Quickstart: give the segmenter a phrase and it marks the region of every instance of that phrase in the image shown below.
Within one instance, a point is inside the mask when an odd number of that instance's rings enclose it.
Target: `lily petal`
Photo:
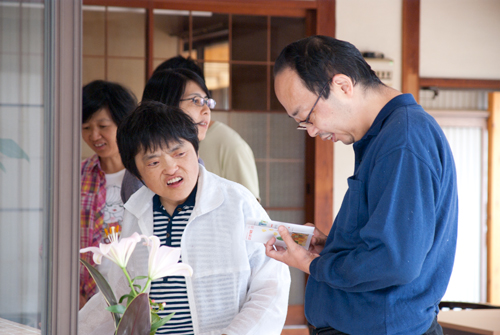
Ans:
[[[152,278],[152,280],[168,276],[183,276],[187,277],[188,276],[192,276],[193,271],[192,267],[186,264],[178,263],[177,264],[169,266],[169,267],[161,269],[155,274],[155,278]]]
[[[95,264],[101,264],[103,254],[99,248],[95,247],[88,247],[80,250],[80,253],[93,252],[93,260]]]
[[[181,251],[180,248],[175,248],[164,246],[160,246],[160,242],[158,237],[153,235],[149,237],[151,243],[150,253],[148,263],[149,267],[148,274],[149,279],[153,280],[167,276],[177,275],[184,276],[192,276],[192,268],[186,264],[178,263]]]
[[[94,253],[93,257],[95,264],[100,264],[103,256],[109,259],[122,268],[125,268],[134,250],[137,243],[141,241],[141,236],[136,231],[132,236],[125,238],[120,238],[119,240],[115,240],[108,244],[99,243],[99,248],[93,247],[84,248],[79,251],[82,253],[90,251]]]

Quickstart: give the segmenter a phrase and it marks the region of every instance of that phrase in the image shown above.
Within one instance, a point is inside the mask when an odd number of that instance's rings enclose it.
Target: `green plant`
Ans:
[[[150,301],[147,291],[151,282],[156,279],[172,275],[192,276],[192,268],[186,264],[178,263],[180,255],[180,248],[161,246],[158,237],[153,235],[149,237],[135,233],[131,236],[126,238],[119,238],[119,234],[112,226],[112,233],[108,235],[111,243],[107,244],[102,243],[97,247],[81,248],[80,253],[93,252],[93,259],[96,264],[100,264],[103,256],[108,258],[122,269],[128,281],[131,291],[123,296],[117,301],[112,289],[106,280],[97,269],[81,258],[81,263],[86,267],[94,280],[108,305],[106,309],[112,313],[116,329],[115,335],[154,335],[157,329],[165,324],[172,317],[173,313],[162,319],[157,315],[158,311],[163,310],[164,305]],[[145,240],[150,250],[148,264],[148,275],[131,278],[126,268],[129,259],[134,250],[136,245],[141,239]],[[147,283],[142,287],[134,282],[141,279],[147,279]],[[120,304],[126,299],[126,306]]]
[[[0,138],[0,153],[10,158],[25,159],[29,162],[29,157],[17,143],[11,139],[8,139]],[[5,166],[0,162],[0,170],[6,172]]]

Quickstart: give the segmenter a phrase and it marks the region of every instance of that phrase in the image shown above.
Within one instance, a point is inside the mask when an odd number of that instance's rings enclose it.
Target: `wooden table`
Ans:
[[[444,335],[467,335],[471,334],[490,335],[500,335],[500,309],[474,309],[476,310],[442,311],[438,314],[438,321],[443,329]]]

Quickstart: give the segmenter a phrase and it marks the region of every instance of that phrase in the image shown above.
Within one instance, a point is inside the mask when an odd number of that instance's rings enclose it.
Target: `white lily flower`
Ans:
[[[135,248],[137,243],[141,241],[141,236],[136,231],[132,236],[125,238],[119,238],[118,232],[115,233],[113,226],[112,233],[108,236],[111,242],[112,243],[106,244],[100,243],[99,248],[95,247],[90,247],[81,249],[79,253],[93,252],[93,259],[96,264],[101,264],[102,257],[106,257],[122,268],[125,268],[128,262],[131,255]]]
[[[149,265],[148,276],[150,281],[167,276],[192,276],[192,267],[186,264],[178,263],[181,251],[182,249],[165,246],[160,246],[160,241],[158,237],[153,235],[149,237],[150,241],[149,245],[151,246],[148,265]]]

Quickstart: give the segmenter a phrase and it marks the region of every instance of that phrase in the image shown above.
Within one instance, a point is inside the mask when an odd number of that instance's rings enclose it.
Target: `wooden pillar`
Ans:
[[[316,29],[318,35],[324,35],[328,36],[335,37],[335,25],[336,5],[335,0],[317,0],[317,25]]]
[[[487,301],[490,303],[500,305],[500,92],[489,93],[489,108],[490,116],[488,122],[489,143],[488,178],[488,194],[487,217],[487,274]]]
[[[411,93],[418,103],[419,97],[419,91],[420,87],[419,82],[419,46],[420,38],[419,34],[420,28],[420,0],[403,0],[402,31],[402,93]]]
[[[313,138],[307,137],[306,148],[306,221],[314,223],[323,233],[328,234],[333,222],[333,142],[329,141],[322,141],[319,137]],[[316,34],[320,35],[335,36],[335,0],[317,0],[316,23]]]
[[[148,81],[154,70],[153,60],[154,56],[153,51],[154,53],[154,17],[153,8],[146,8],[146,53],[145,51],[146,57],[146,82]]]

